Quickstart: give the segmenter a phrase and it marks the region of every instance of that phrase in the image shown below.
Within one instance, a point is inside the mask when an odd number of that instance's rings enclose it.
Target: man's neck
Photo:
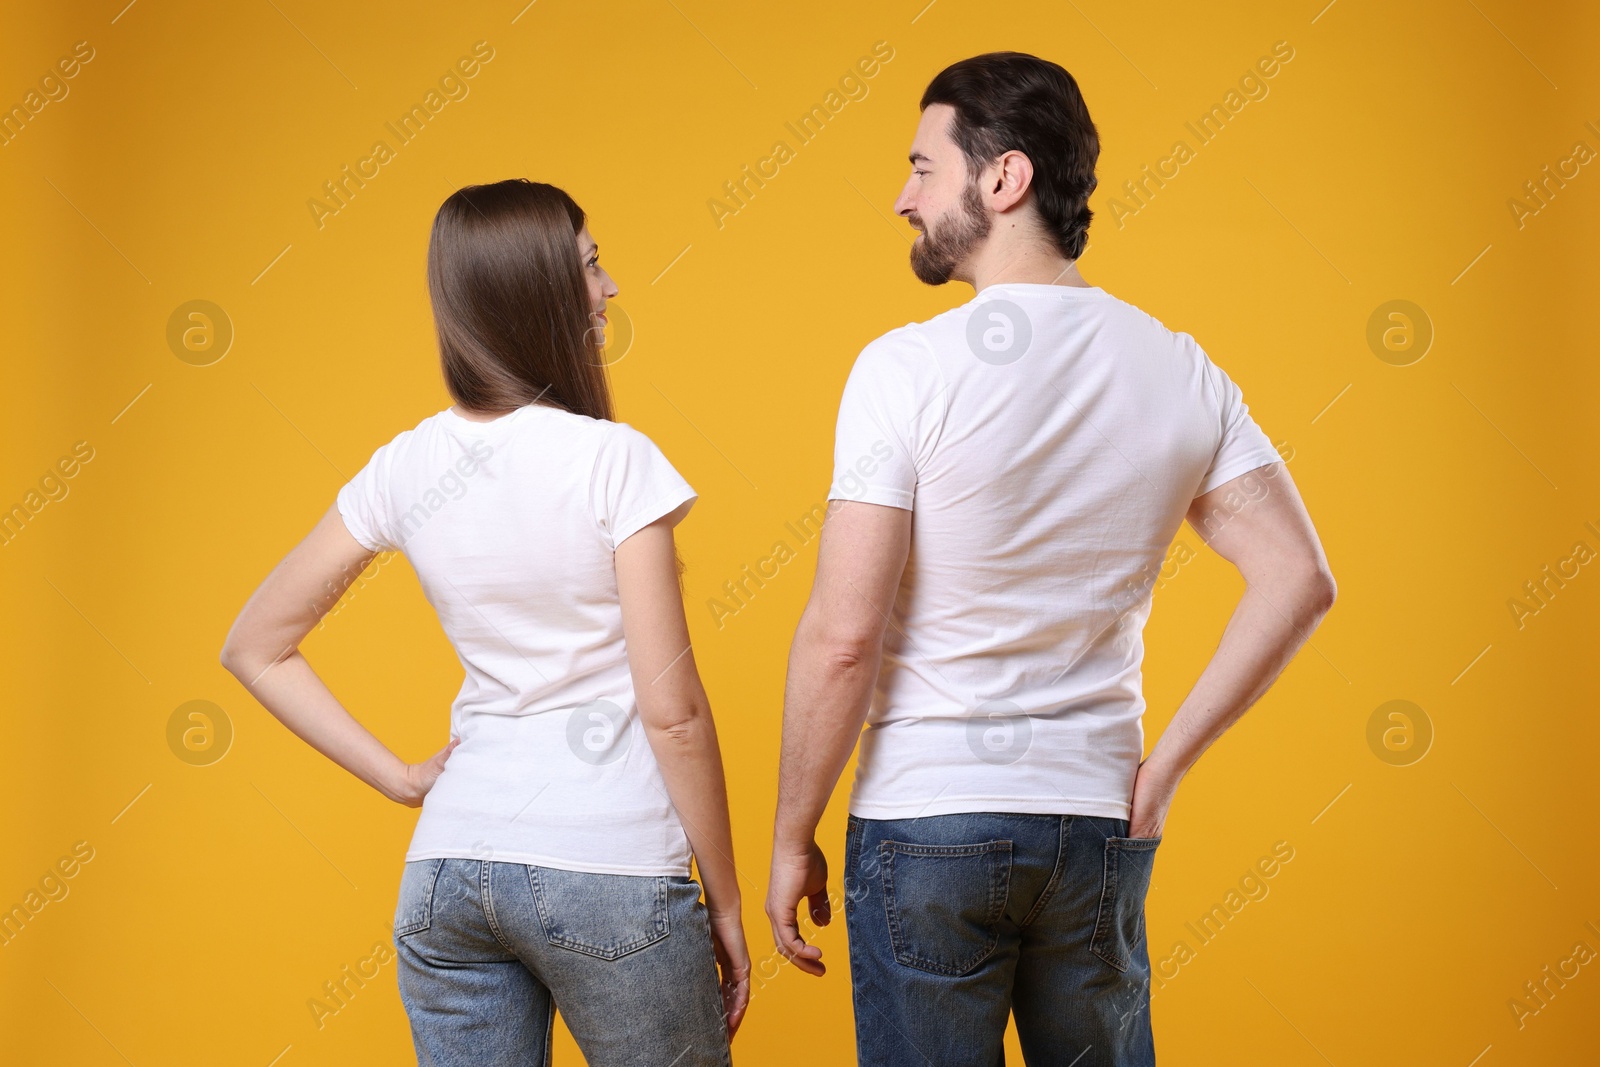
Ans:
[[[1025,246],[1006,248],[988,248],[976,258],[970,280],[976,294],[991,285],[1010,283],[1051,284],[1072,287],[1091,287],[1078,271],[1076,260],[1066,259],[1053,249],[1031,243]]]

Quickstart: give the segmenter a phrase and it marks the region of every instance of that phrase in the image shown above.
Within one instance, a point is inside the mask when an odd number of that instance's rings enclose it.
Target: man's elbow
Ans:
[[[882,620],[829,618],[820,612],[809,610],[802,617],[796,634],[795,645],[797,652],[802,652],[807,660],[822,667],[831,674],[848,674],[876,663],[882,647],[884,628]]]
[[[1292,562],[1283,562],[1254,574],[1246,573],[1246,584],[1255,588],[1275,604],[1292,607],[1298,614],[1309,620],[1318,620],[1330,610],[1337,597],[1337,585],[1330,569],[1322,559]]]
[[[1305,606],[1308,613],[1319,620],[1330,611],[1337,597],[1337,585],[1330,569],[1323,563],[1312,567],[1301,579],[1301,601]]]
[[[833,632],[815,635],[812,647],[813,659],[830,675],[845,676],[873,666],[881,649],[882,633],[865,633]]]
[[[1332,607],[1337,597],[1337,586],[1331,571],[1324,571],[1325,583],[1324,602],[1323,606],[1325,611]]]

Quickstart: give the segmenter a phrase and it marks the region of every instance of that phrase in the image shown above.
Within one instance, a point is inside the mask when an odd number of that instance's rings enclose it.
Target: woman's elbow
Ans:
[[[242,671],[241,652],[230,643],[225,642],[220,651],[219,660],[222,666],[237,677]]]
[[[225,641],[218,658],[222,666],[247,686],[267,670],[286,659],[296,650],[297,646],[292,646],[277,656],[254,646],[233,640]]]
[[[674,748],[690,748],[713,730],[709,707],[698,703],[686,702],[665,707],[647,707],[641,704],[640,709],[641,718],[648,734]]]

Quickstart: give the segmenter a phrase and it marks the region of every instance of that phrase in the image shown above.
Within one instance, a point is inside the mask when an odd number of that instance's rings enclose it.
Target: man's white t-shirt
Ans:
[[[886,631],[883,660],[860,748],[849,811],[860,818],[889,819],[984,811],[1129,817],[1133,782],[1143,753],[1142,632],[1163,560],[1193,498],[1281,457],[1249,413],[1239,389],[1188,334],[1171,332],[1152,316],[1098,288],[1011,282],[989,286],[968,303],[923,322],[894,329],[865,347],[849,375],[839,410],[831,498],[913,510],[910,552]]]
[[[630,535],[697,496],[650,439],[627,424],[598,420],[543,404],[530,404],[488,423],[473,422],[447,408],[383,445],[337,495],[337,507],[351,535],[367,549],[404,551],[461,662],[466,677],[451,709],[450,733],[461,740],[424,802],[406,860],[443,857],[489,859],[600,873],[688,875],[690,848],[639,720],[624,639],[613,552]]]

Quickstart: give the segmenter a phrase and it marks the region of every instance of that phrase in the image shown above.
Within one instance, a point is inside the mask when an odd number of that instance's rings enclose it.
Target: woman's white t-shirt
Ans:
[[[530,404],[484,424],[445,409],[385,443],[337,495],[337,508],[353,538],[371,551],[403,550],[462,664],[466,676],[451,709],[450,734],[461,741],[427,796],[405,859],[478,858],[599,873],[688,875],[691,850],[639,720],[624,639],[613,552],[624,539],[697,496],[650,439],[627,424],[589,418],[544,404]]]

